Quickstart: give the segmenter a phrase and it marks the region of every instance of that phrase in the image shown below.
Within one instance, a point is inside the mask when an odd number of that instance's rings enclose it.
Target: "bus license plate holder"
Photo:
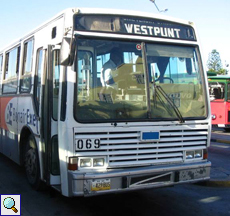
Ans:
[[[93,180],[91,183],[91,191],[95,191],[110,190],[111,188],[111,180],[109,179],[101,179],[99,180]]]
[[[205,178],[207,175],[207,170],[204,168],[196,168],[198,169],[187,170],[183,170],[179,172],[179,181],[186,181],[200,179]]]
[[[151,131],[147,132],[141,132],[141,140],[144,141],[158,141],[160,138],[160,132],[158,131]]]

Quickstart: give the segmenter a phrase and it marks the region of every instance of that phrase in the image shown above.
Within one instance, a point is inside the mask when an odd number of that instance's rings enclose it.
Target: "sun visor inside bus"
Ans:
[[[94,16],[88,16],[86,17],[81,17],[79,20],[79,24],[82,26],[84,26],[85,30],[93,30],[91,31],[97,30],[109,32],[117,32],[121,31],[120,20],[121,19],[117,17],[115,18],[108,17]]]
[[[171,46],[171,47],[167,45],[168,46],[158,45],[153,45],[149,44],[147,48],[147,55],[150,56],[170,57],[187,58],[193,58],[193,54],[194,52],[193,48],[186,47]]]

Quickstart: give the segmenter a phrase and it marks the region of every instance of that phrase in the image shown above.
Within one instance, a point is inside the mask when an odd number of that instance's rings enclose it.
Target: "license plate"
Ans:
[[[106,190],[110,190],[111,186],[111,184],[110,179],[104,179],[102,180],[96,180],[92,181],[91,186],[91,191],[97,191]]]
[[[218,124],[218,127],[225,127],[225,124]]]

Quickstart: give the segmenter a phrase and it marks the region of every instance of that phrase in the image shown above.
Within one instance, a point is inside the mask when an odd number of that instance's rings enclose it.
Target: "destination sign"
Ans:
[[[122,16],[118,16],[92,15],[76,15],[74,19],[74,30],[88,31],[105,32],[125,34],[134,35],[139,35],[152,37],[165,38],[177,39],[184,40],[196,41],[194,30],[191,26],[164,20],[146,18],[138,17]]]

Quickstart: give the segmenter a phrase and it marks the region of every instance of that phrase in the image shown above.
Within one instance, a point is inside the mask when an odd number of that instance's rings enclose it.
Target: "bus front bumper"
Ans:
[[[69,183],[69,196],[90,196],[102,194],[114,193],[130,191],[144,189],[162,187],[184,183],[189,183],[207,180],[210,179],[211,162],[199,162],[201,163],[186,164],[182,164],[163,166],[152,166],[135,168],[117,169],[109,170],[105,172],[100,172],[81,173],[69,171],[68,175]]]

